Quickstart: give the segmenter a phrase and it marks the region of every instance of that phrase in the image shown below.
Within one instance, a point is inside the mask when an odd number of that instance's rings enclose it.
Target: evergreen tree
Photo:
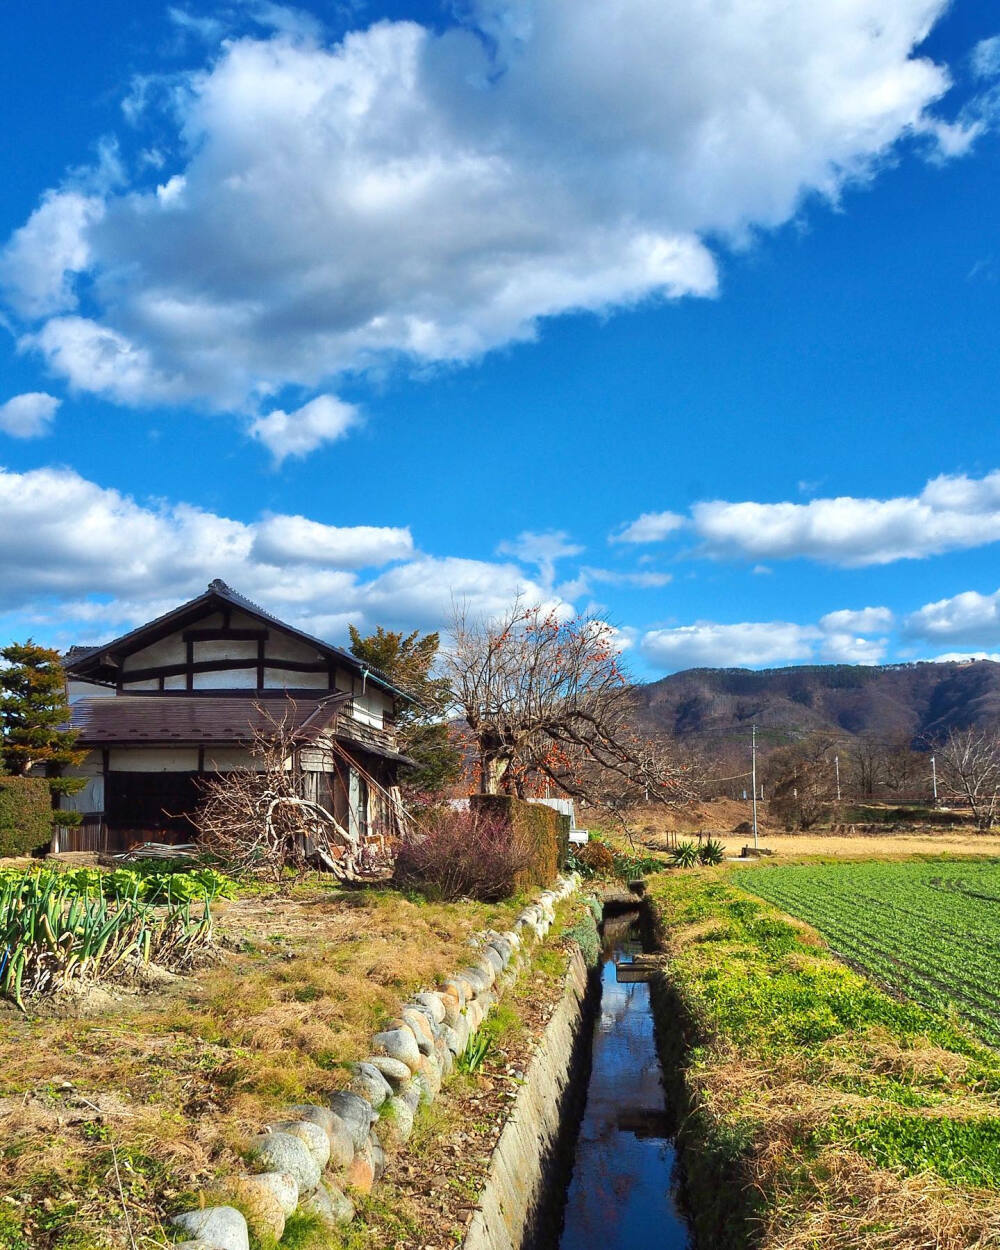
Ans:
[[[74,749],[77,732],[66,728],[70,718],[64,674],[57,651],[34,644],[30,639],[23,643],[13,643],[0,651],[4,663],[0,670],[0,756],[5,771],[11,775],[58,773],[62,768],[82,762],[87,752]],[[85,780],[52,775],[47,778],[53,795],[76,793],[86,784]],[[78,823],[79,814],[67,813],[59,818],[63,824]]]
[[[380,671],[394,684],[409,692],[419,701],[418,705],[404,707],[397,720],[401,749],[416,761],[416,766],[407,769],[403,779],[407,790],[423,793],[436,793],[460,779],[463,771],[463,756],[444,717],[453,697],[447,679],[431,674],[440,644],[439,634],[435,632],[421,636],[417,630],[407,635],[377,627],[375,633],[364,638],[352,624],[350,631],[352,655]]]

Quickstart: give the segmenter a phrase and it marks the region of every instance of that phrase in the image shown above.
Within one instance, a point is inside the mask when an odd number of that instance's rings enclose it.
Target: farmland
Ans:
[[[973,899],[987,866],[968,861],[964,865],[917,864],[664,872],[652,879],[648,893],[666,945],[659,1012],[667,1073],[677,1072],[676,1106],[681,1113],[680,1141],[699,1244],[758,1247],[765,1250],[963,1250],[997,1244],[1000,1233],[1000,1058],[957,1020],[886,991],[838,958],[815,932],[733,883],[737,879],[760,891],[801,875],[819,891],[829,871],[830,897],[841,874],[892,867],[935,871],[956,884],[939,888],[961,906],[960,892]],[[903,894],[898,875],[885,884],[888,898]]]
[[[926,861],[790,865],[741,871],[734,876],[740,885],[818,929],[834,951],[888,988],[938,1012],[955,1010],[980,1037],[992,1045],[1000,1045],[1000,860]]]

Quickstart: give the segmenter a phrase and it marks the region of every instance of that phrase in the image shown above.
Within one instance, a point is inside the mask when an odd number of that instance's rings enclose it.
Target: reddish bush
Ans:
[[[598,841],[590,841],[579,848],[576,854],[578,861],[594,873],[607,874],[614,872],[614,854],[608,846]]]
[[[515,893],[518,877],[531,865],[533,850],[529,837],[501,816],[490,812],[442,808],[428,811],[421,820],[421,829],[400,847],[396,862],[395,877],[400,884],[417,886],[433,897],[448,901],[465,897],[494,902]]]

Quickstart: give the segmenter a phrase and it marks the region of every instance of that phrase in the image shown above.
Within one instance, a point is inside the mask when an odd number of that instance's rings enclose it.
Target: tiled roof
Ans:
[[[337,710],[350,696],[339,693],[313,699],[272,699],[257,701],[244,697],[181,695],[121,695],[80,699],[71,706],[71,727],[79,731],[78,743],[81,747],[108,744],[239,743],[251,740],[255,730],[268,731],[281,724],[306,740],[322,731],[334,717]]]

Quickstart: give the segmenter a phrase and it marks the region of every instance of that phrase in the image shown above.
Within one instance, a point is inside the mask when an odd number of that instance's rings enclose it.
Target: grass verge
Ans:
[[[973,1038],[956,1020],[891,996],[836,959],[817,933],[735,886],[724,869],[656,876],[648,892],[669,955],[655,992],[668,1073],[678,1072],[677,1102],[685,1112],[679,1142],[687,1171],[688,1199],[701,1243],[729,1249],[753,1245],[770,1250],[877,1250],[961,1250],[996,1245],[1000,1232],[1000,1057]]]
[[[49,1006],[30,1017],[0,1006],[0,1250],[104,1250],[164,1244],[163,1219],[191,1202],[190,1190],[242,1168],[240,1155],[248,1139],[288,1101],[320,1100],[350,1079],[346,1064],[367,1054],[371,1036],[412,992],[458,966],[469,934],[488,926],[508,928],[519,905],[433,904],[391,890],[344,892],[318,877],[283,895],[242,896],[218,917],[221,958],[188,977],[167,977],[142,992],[101,989],[85,1001]]]

